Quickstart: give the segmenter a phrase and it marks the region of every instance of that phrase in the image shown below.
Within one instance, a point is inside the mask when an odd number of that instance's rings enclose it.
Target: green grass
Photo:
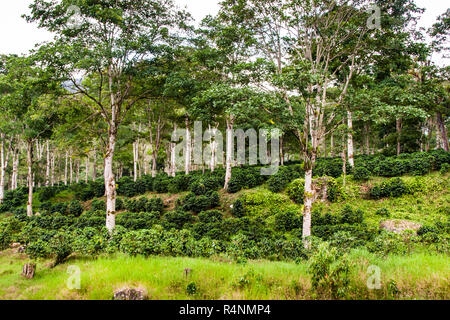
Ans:
[[[246,264],[237,264],[221,258],[201,259],[175,257],[130,257],[122,255],[111,257],[100,257],[96,259],[77,257],[73,257],[63,264],[51,269],[51,261],[38,261],[35,279],[27,280],[20,276],[22,265],[28,261],[26,257],[8,250],[0,253],[0,299],[111,299],[115,290],[124,286],[143,287],[148,291],[151,299],[287,299],[300,299],[323,298],[311,292],[310,277],[307,271],[307,263],[296,264],[283,262],[251,261]],[[381,259],[363,250],[354,250],[349,257],[354,265],[351,277],[351,283],[347,299],[450,299],[449,281],[450,273],[448,256],[420,253],[409,256],[391,256],[386,259]],[[382,288],[378,290],[368,290],[366,284],[368,276],[366,272],[369,265],[376,265],[381,268],[381,278]],[[70,275],[66,272],[71,265],[77,265],[81,271],[81,290],[68,290],[67,281]],[[393,297],[388,288],[389,280],[394,280],[400,292],[398,296]],[[194,281],[199,291],[193,295],[186,294],[186,286]],[[185,267],[192,270],[188,277],[185,276]]]

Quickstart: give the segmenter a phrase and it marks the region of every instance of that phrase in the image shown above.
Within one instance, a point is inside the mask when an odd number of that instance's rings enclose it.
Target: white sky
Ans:
[[[51,40],[51,35],[47,32],[36,27],[35,25],[27,23],[20,15],[29,12],[28,6],[33,0],[1,0],[0,9],[0,53],[8,53],[25,54],[37,44],[44,41]],[[192,14],[195,19],[199,21],[208,14],[214,15],[218,10],[218,4],[219,0],[174,0],[182,7],[187,6],[188,11]],[[435,22],[437,16],[445,12],[448,7],[443,0],[416,0],[417,6],[427,8],[418,25],[428,28]]]

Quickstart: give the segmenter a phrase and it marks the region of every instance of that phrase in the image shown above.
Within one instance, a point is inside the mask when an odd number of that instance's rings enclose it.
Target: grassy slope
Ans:
[[[50,269],[50,261],[38,261],[36,277],[30,281],[19,276],[23,263],[27,261],[25,256],[15,254],[10,250],[0,253],[0,299],[111,299],[114,290],[127,285],[146,288],[152,299],[306,299],[315,298],[310,291],[310,278],[307,272],[307,265],[281,262],[254,261],[244,265],[217,259],[202,259],[159,257],[129,257],[121,255],[92,259],[72,257],[66,263]],[[388,287],[389,280],[395,280],[400,293],[396,298],[405,299],[450,299],[449,280],[450,272],[447,257],[438,255],[416,254],[411,256],[393,257],[384,260],[360,250],[352,251],[351,258],[356,265],[352,275],[352,285],[353,289],[348,298],[361,299],[390,299],[394,298]],[[382,288],[378,290],[368,290],[366,285],[367,277],[366,270],[369,265],[378,265],[381,269]],[[81,290],[69,290],[66,285],[69,275],[66,268],[71,265],[77,265],[81,271]],[[196,283],[198,291],[195,295],[188,295],[185,288],[191,281]],[[184,272],[184,268],[192,268],[191,274],[186,278]]]
[[[12,249],[0,253],[0,299],[111,299],[114,290],[125,285],[142,286],[148,290],[152,299],[302,299],[315,298],[310,291],[310,277],[307,272],[307,265],[281,262],[253,261],[245,265],[235,264],[221,258],[209,259],[176,258],[168,257],[128,257],[121,255],[96,259],[73,257],[64,264],[52,269],[50,260],[38,261],[36,278],[29,280],[23,279],[20,275],[23,264],[28,261],[27,256],[14,253]],[[392,290],[388,289],[390,280],[394,280],[401,293],[395,298],[406,299],[416,298],[431,299],[450,299],[450,266],[448,256],[423,253],[415,253],[409,256],[391,256],[386,259],[381,259],[363,250],[354,250],[350,257],[355,266],[352,275],[352,286],[355,290],[349,293],[349,298],[366,299],[388,299],[393,298]],[[381,208],[387,208],[391,213],[391,218],[406,219],[426,224],[439,220],[443,221],[447,219],[450,202],[449,185],[449,175],[441,176],[435,173],[424,178],[427,186],[427,191],[417,195],[376,201],[361,199],[360,192],[366,190],[372,184],[381,182],[382,178],[375,178],[364,184],[357,184],[351,181],[347,181],[348,200],[338,203],[317,203],[316,208],[321,207],[323,212],[337,212],[346,204],[363,209],[367,223],[377,225],[383,218],[375,215],[375,211]],[[366,285],[367,277],[366,270],[369,265],[376,265],[381,268],[382,290],[368,290]],[[69,265],[78,265],[82,271],[81,290],[68,290],[66,283],[69,276],[67,269]],[[232,195],[221,192],[222,208],[228,216],[230,204],[243,193],[252,192],[257,190],[251,190]],[[196,295],[188,295],[185,288],[189,282],[195,282],[199,290]],[[186,267],[193,270],[191,275],[187,280],[183,274]],[[173,200],[181,195],[160,195],[165,199],[169,198]],[[65,201],[71,198],[70,194],[58,195]],[[153,197],[153,193],[144,196]]]

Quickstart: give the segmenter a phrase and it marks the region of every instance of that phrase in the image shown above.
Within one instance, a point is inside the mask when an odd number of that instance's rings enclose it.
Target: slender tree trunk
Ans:
[[[334,151],[334,135],[332,132],[330,139],[330,156],[333,157],[335,156]]]
[[[311,235],[311,212],[314,199],[315,195],[315,191],[312,187],[312,167],[308,167],[305,172],[305,191],[303,215],[303,222],[302,237],[304,241],[306,247],[309,248],[309,241],[307,240]]]
[[[351,111],[347,111],[347,115],[348,135],[347,146],[348,156],[348,160],[352,168],[353,166],[354,168],[354,155],[353,136],[353,130],[352,113]]]
[[[66,151],[65,160],[65,167],[64,182],[66,186],[68,183],[68,161],[69,153],[70,152]]]
[[[72,153],[70,153],[69,161],[70,175],[70,184],[74,183],[73,182],[73,164]]]
[[[50,151],[49,142],[47,139],[46,146],[46,175],[45,186],[49,186],[50,184]]]
[[[51,186],[54,186],[55,182],[55,151],[52,152],[51,161]]]
[[[116,200],[116,188],[115,179],[113,171],[113,160],[115,148],[116,140],[116,129],[112,128],[109,133],[109,137],[108,144],[104,161],[104,177],[105,181],[106,203],[106,227],[111,234],[115,227]]]
[[[13,153],[13,163],[12,161],[13,167],[12,175],[11,188],[12,190],[16,190],[18,185],[18,169],[19,163],[20,151],[19,146],[16,146]]]
[[[370,153],[370,127],[368,123],[365,123],[365,152],[368,156]]]
[[[134,142],[133,145],[133,157],[134,175],[134,181],[136,182],[138,177],[137,168],[138,157],[137,142]]]
[[[234,120],[233,116],[229,116],[226,120],[227,128],[226,150],[226,167],[225,180],[224,189],[227,190],[228,188],[229,182],[231,179],[232,171],[233,149],[233,128]]]
[[[94,147],[94,151],[92,167],[92,181],[95,181],[96,179],[97,172],[96,170],[97,156],[97,152],[96,147]]]
[[[441,140],[441,144],[440,144],[443,149],[448,152],[449,150],[448,135],[447,130],[445,124],[443,120],[442,114],[439,112],[436,113],[437,126],[437,130],[440,134],[439,135]]]
[[[28,189],[29,189],[28,193],[27,212],[27,216],[29,217],[33,216],[33,210],[32,206],[33,198],[33,175],[32,171],[33,159],[33,141],[28,139],[27,144],[27,152],[28,178]]]
[[[185,173],[187,176],[190,172],[191,158],[191,139],[189,127],[189,119],[186,115],[185,123],[186,127],[186,140],[185,167]]]
[[[284,160],[283,143],[283,135],[280,135],[279,141],[280,145],[280,165],[284,166]]]
[[[3,203],[4,197],[4,188],[6,171],[8,155],[5,156],[5,150],[4,141],[5,137],[4,132],[0,133],[0,204]]]
[[[85,163],[85,182],[87,185],[88,181],[89,177],[88,178],[89,172],[89,156],[86,156]]]
[[[397,120],[396,118],[396,122],[397,140],[397,148],[396,146],[397,151],[397,155],[400,155],[401,151],[401,143],[402,125],[402,118],[398,118]]]

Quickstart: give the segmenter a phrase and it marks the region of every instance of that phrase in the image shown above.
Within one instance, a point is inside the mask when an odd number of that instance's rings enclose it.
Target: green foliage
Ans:
[[[286,191],[287,195],[289,196],[291,200],[298,204],[303,204],[304,198],[304,188],[305,180],[300,178],[301,179],[296,179],[291,182],[288,187]]]
[[[356,181],[368,181],[370,178],[370,173],[368,169],[362,166],[355,166],[352,171],[353,179]]]
[[[378,199],[388,197],[399,197],[403,195],[411,193],[411,189],[407,185],[402,179],[397,177],[398,178],[393,178],[373,187],[370,191],[370,195],[372,199]]]
[[[330,247],[329,243],[324,242],[319,245],[316,253],[312,255],[309,261],[309,272],[312,276],[312,289],[318,293],[326,295],[334,299],[345,297],[349,290],[351,265],[346,257],[341,255],[336,247]]]

